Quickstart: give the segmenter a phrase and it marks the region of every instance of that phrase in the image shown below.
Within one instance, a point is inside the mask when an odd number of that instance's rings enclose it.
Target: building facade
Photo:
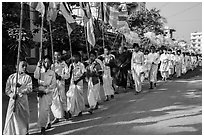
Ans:
[[[202,51],[202,40],[201,42],[202,38],[202,32],[193,32],[195,33],[191,33],[191,42],[190,40],[191,44],[191,47],[197,52],[201,53]]]

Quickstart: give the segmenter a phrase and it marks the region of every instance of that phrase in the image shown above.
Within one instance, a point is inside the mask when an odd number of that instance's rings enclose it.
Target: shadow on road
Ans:
[[[125,94],[121,94],[117,95],[114,99],[108,102],[104,102],[100,105],[99,109],[95,111],[92,115],[85,113],[80,117],[75,117],[71,120],[67,121],[62,121],[51,128],[47,133],[48,135],[59,134],[74,134],[81,135],[79,134],[98,135],[102,134],[105,135],[115,135],[136,134],[140,135],[144,134],[148,135],[165,134],[184,134],[182,135],[194,134],[192,135],[202,134],[202,78],[200,77],[202,73],[202,68],[197,68],[196,70],[189,72],[184,76],[179,79],[175,79],[167,82],[160,82],[157,88],[150,91],[146,85],[144,88],[144,92],[136,96],[131,92]],[[36,127],[37,115],[35,117],[35,122],[33,119],[30,125],[30,134],[36,135],[40,133]],[[32,112],[37,105],[36,101],[36,106],[29,107],[33,109]],[[6,110],[4,106],[3,114]],[[31,113],[31,116],[35,114],[36,113]]]

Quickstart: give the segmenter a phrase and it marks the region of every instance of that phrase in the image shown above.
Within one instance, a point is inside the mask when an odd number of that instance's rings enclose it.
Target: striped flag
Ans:
[[[85,27],[86,25],[87,33],[87,39],[89,43],[93,46],[95,46],[95,37],[93,24],[94,24],[93,18],[91,12],[90,6],[88,2],[82,2],[81,1],[80,6],[82,10],[84,22]]]
[[[60,10],[62,14],[66,20],[68,33],[69,37],[71,33],[76,27],[76,22],[72,16],[71,14],[71,10],[67,4],[68,3],[62,2],[60,4]]]

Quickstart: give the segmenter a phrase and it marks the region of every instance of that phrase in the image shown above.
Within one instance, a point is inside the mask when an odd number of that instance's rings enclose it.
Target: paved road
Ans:
[[[144,89],[142,93],[138,95],[134,95],[133,90],[129,90],[127,93],[123,93],[116,95],[114,99],[108,102],[104,102],[100,105],[99,109],[95,111],[92,115],[84,112],[82,117],[75,117],[69,121],[62,121],[51,128],[47,133],[51,135],[55,134],[96,135],[155,135],[159,134],[162,135],[166,134],[177,135],[181,134],[184,135],[202,135],[202,78],[201,73],[202,69],[200,68],[195,72],[191,72],[184,77],[180,79],[176,79],[166,82],[159,82],[157,88],[149,91],[147,84],[142,85]],[[36,125],[37,116],[36,107],[37,100],[36,102],[31,104],[31,115],[30,134],[39,134]],[[3,107],[4,110],[7,107]],[[5,112],[3,111],[3,117]]]

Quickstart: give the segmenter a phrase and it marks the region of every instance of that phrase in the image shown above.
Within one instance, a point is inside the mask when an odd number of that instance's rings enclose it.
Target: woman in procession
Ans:
[[[58,120],[62,118],[68,119],[69,117],[69,116],[67,108],[67,100],[65,90],[65,80],[68,79],[68,67],[65,61],[62,60],[61,51],[60,52],[59,50],[54,52],[54,62],[51,68],[55,72],[57,83],[55,90],[55,92],[53,94],[53,100],[51,108],[53,114],[55,118],[52,123],[53,124],[54,124],[60,121]]]
[[[159,69],[161,73],[162,79],[164,81],[166,81],[169,76],[169,65],[168,61],[169,61],[167,53],[167,49],[165,47],[163,50],[163,54],[161,54],[160,59],[161,62],[160,69]]]
[[[141,77],[141,82],[144,82],[144,80],[149,78],[149,70],[150,72],[151,64],[150,59],[148,55],[149,55],[149,51],[146,49],[144,52],[144,64],[143,68],[144,72]]]
[[[110,47],[106,46],[104,49],[104,54],[100,55],[99,59],[100,58],[102,58],[103,62],[103,67],[104,71],[103,76],[103,87],[106,98],[106,99],[104,100],[109,101],[110,98],[114,98],[114,90],[112,84],[113,79],[111,75],[111,65],[112,65],[115,58],[111,53],[110,55],[110,49],[111,51]]]
[[[151,46],[150,49],[150,53],[148,54],[149,62],[151,63],[150,72],[149,70],[149,75],[150,89],[153,89],[153,84],[154,86],[155,87],[156,87],[157,79],[158,65],[160,61],[160,56],[156,51],[155,47],[153,46]]]
[[[99,100],[100,98],[100,93],[99,95],[100,89],[100,80],[99,78],[102,74],[102,69],[100,63],[98,62],[96,56],[97,58],[96,52],[92,50],[89,54],[90,56],[89,62],[87,67],[86,68],[86,75],[88,83],[88,101],[90,109],[91,110],[97,109],[98,107]]]
[[[36,69],[34,73],[34,78],[37,79],[38,79],[38,115],[38,126],[41,130],[41,134],[45,134],[46,129],[52,128],[51,127],[50,115],[51,113],[51,107],[53,99],[53,95],[55,91],[57,82],[56,79],[55,73],[52,69],[51,71],[51,65],[52,61],[50,57],[49,56],[45,56],[43,60],[38,62]]]
[[[190,59],[190,55],[189,52],[187,52],[185,57],[186,67],[187,71],[189,71],[191,67]]]
[[[180,73],[185,74],[186,74],[187,70],[186,67],[187,65],[186,61],[185,57],[186,59],[186,55],[183,51],[182,56],[182,72]]]
[[[83,84],[83,80],[85,77],[85,72],[86,72],[84,64],[80,62],[80,54],[78,52],[74,52],[76,53],[73,53],[73,63],[70,64],[69,69],[69,76],[71,80],[70,79],[70,84],[69,89],[66,94],[67,98],[67,108],[69,116],[69,118],[73,116],[81,116],[83,111],[85,110],[85,103],[83,95],[83,89],[84,91]]]
[[[142,88],[141,77],[141,73],[145,73],[143,72],[144,70],[143,71],[144,59],[144,54],[140,51],[139,51],[140,49],[139,44],[135,43],[133,45],[134,50],[132,54],[131,65],[132,76],[134,80],[135,86],[135,95],[141,92]]]
[[[177,50],[177,55],[175,57],[175,70],[177,78],[179,78],[181,76],[182,68],[182,59],[181,50]]]
[[[6,87],[5,91],[6,95],[10,97],[8,106],[7,111],[6,119],[3,134],[6,135],[24,135],[29,134],[29,120],[30,114],[29,109],[28,98],[27,94],[31,92],[32,90],[32,78],[28,75],[26,74],[27,62],[23,61],[21,61],[19,62],[19,66],[18,75],[17,73],[11,74],[8,78],[6,83]],[[15,93],[16,87],[17,85],[17,90]],[[16,80],[18,78],[17,82],[16,84]]]
[[[117,74],[116,75],[116,86],[117,84],[119,90],[120,86],[123,90],[124,91],[126,90],[127,86],[127,80],[128,70],[128,66],[129,60],[127,51],[124,50],[125,47],[121,46],[120,48],[119,46],[118,55],[116,61],[117,66],[118,70]]]
[[[172,52],[172,49],[170,49],[168,50],[169,60],[169,78],[172,79],[174,74],[174,68],[175,60],[175,56]]]

